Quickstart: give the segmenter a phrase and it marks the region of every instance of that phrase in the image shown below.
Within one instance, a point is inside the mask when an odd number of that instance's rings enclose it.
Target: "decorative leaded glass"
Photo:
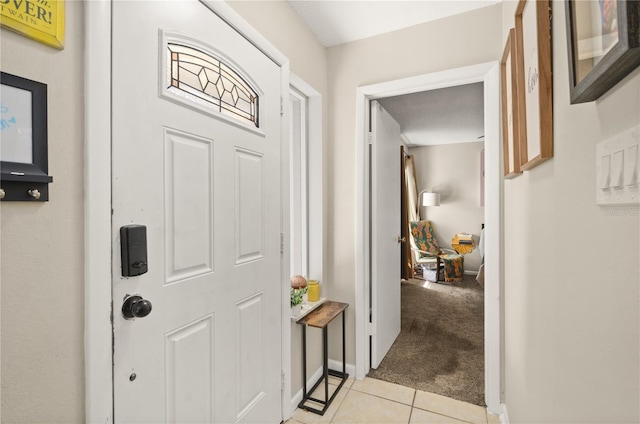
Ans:
[[[258,111],[258,96],[248,83],[235,71],[227,65],[209,54],[195,48],[182,45],[168,43],[168,47],[169,88],[179,90],[194,96],[204,101],[216,110],[239,119],[249,121],[259,128]]]

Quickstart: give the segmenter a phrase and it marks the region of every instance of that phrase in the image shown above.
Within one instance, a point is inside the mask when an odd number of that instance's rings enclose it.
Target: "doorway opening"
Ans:
[[[387,202],[385,208],[402,209],[402,222],[398,231],[404,240],[400,250],[407,255],[402,263],[400,291],[401,331],[380,363],[374,366],[367,376],[479,405],[484,405],[484,292],[476,277],[482,262],[481,246],[484,211],[481,186],[481,154],[484,148],[484,105],[483,82],[474,83],[378,99],[379,103],[399,125],[402,143],[402,159],[406,166],[400,180],[407,193],[399,202]],[[458,268],[435,274],[436,257],[427,258],[415,249],[443,252],[449,263],[460,264]],[[435,239],[413,239],[408,223],[416,229],[431,228]],[[469,244],[459,245],[451,240],[466,233],[472,236]],[[428,202],[437,197],[438,201]]]
[[[376,332],[375,322],[369,325],[370,301],[371,258],[369,248],[371,242],[369,213],[370,195],[367,161],[367,131],[370,100],[479,82],[484,82],[485,158],[486,167],[485,182],[485,289],[484,308],[486,312],[484,317],[485,335],[485,402],[490,413],[498,413],[500,409],[501,391],[501,279],[502,275],[501,242],[501,214],[500,201],[502,194],[500,168],[499,67],[497,62],[491,62],[362,87],[357,90],[356,116],[357,148],[357,214],[360,224],[356,229],[358,244],[356,255],[356,378],[363,378],[369,371],[369,335]]]

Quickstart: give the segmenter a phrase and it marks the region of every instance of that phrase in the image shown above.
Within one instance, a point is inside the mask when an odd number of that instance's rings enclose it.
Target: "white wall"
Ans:
[[[53,177],[48,202],[0,202],[1,260],[1,405],[2,423],[84,423],[84,312],[83,173],[83,2],[66,1],[66,39],[64,51],[56,50],[5,29],[0,29],[1,71],[48,84],[48,138],[49,172]]]
[[[353,364],[355,360],[355,311],[351,310],[355,305],[355,261],[356,249],[355,230],[357,222],[355,199],[356,195],[356,151],[355,104],[357,87],[471,65],[500,60],[501,52],[501,6],[497,5],[456,16],[424,24],[335,47],[329,48],[329,142],[327,154],[328,190],[331,196],[326,204],[328,233],[327,273],[325,277],[329,284],[332,296],[351,305],[347,313],[347,361]],[[339,334],[335,334],[331,340],[330,355],[338,360],[341,356]]]
[[[414,156],[417,180],[418,192],[428,189],[441,194],[441,205],[437,207],[420,207],[421,219],[428,219],[432,221],[437,241],[441,248],[451,248],[451,240],[456,233],[465,232],[472,234],[477,244],[484,221],[484,207],[480,207],[480,153],[484,146],[484,142],[416,147],[412,147],[408,152]],[[471,253],[464,255],[464,266],[465,272],[472,271],[477,272],[480,266],[481,260],[479,249],[474,249]]]
[[[564,1],[553,1],[553,74],[554,158],[514,179],[505,181],[505,401],[511,423],[631,423],[640,421],[639,279],[640,273],[639,219],[638,208],[606,208],[595,205],[595,144],[640,123],[640,68],[596,101],[577,105],[570,105]],[[504,4],[503,41],[509,28],[513,27],[516,2],[509,1]]]

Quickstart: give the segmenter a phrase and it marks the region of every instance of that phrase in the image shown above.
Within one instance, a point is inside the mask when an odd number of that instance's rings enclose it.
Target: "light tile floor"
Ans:
[[[298,408],[293,417],[285,424],[309,424],[324,423],[357,424],[465,424],[500,424],[499,418],[486,412],[485,408],[435,394],[421,391],[371,378],[355,381],[351,377],[343,386],[324,416],[317,415]],[[324,387],[322,384],[313,395],[319,399],[324,399]],[[336,388],[337,380],[331,376],[329,392],[330,396]]]

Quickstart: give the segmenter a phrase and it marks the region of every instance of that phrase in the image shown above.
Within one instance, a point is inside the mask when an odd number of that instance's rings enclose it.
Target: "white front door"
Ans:
[[[200,2],[185,1],[113,1],[112,102],[112,192],[114,384],[114,423],[277,423],[281,421],[282,276],[281,271],[281,115],[282,69]],[[132,224],[146,226],[148,273],[122,278],[120,228]],[[126,320],[121,309],[127,295],[139,295],[152,304],[149,315]]]
[[[373,330],[371,340],[371,368],[377,368],[400,332],[400,275],[401,269],[399,236],[401,228],[400,209],[400,126],[377,101],[372,101],[371,106],[372,145],[371,152],[371,267],[371,291],[372,295],[371,316]]]

